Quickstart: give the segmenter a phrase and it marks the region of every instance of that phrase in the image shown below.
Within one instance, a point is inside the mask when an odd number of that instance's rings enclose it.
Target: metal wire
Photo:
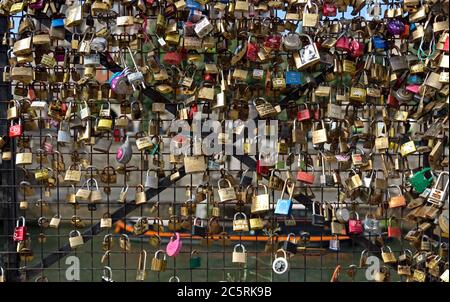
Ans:
[[[147,261],[147,280],[167,281],[170,276],[177,276],[182,274],[186,281],[215,281],[233,278],[244,281],[251,275],[255,281],[279,280],[292,281],[328,281],[336,264],[344,262],[358,263],[361,250],[359,237],[350,237],[351,246],[343,251],[332,252],[327,249],[328,240],[323,239],[330,234],[324,228],[319,237],[321,250],[297,254],[286,276],[279,279],[274,275],[271,266],[274,256],[263,252],[263,247],[258,242],[248,243],[240,236],[233,244],[242,243],[246,245],[250,260],[247,267],[230,263],[232,249],[222,246],[210,238],[206,238],[206,246],[199,248],[193,235],[183,241],[185,247],[178,257],[170,260],[166,273],[155,274],[148,269],[155,248],[149,245],[144,237],[139,236],[132,242],[133,250],[128,252],[113,251],[107,262],[112,268],[115,277],[124,281],[135,281],[133,274],[136,270],[139,252],[143,249],[149,251]],[[48,273],[57,272],[55,281],[64,281],[67,266],[63,259],[66,255],[75,255],[89,260],[80,267],[83,276],[81,281],[99,281],[104,265],[98,262],[104,253],[101,249],[101,241],[106,233],[112,232],[114,228],[105,231],[100,229],[99,220],[102,214],[94,210],[80,216],[78,208],[66,203],[65,195],[71,185],[61,184],[57,176],[52,202],[46,195],[44,188],[36,183],[29,186],[36,189],[38,200],[46,200],[47,206],[38,205],[40,218],[46,216],[49,207],[56,207],[56,215],[73,208],[73,215],[78,217],[86,223],[83,234],[86,242],[82,249],[72,251],[68,245],[68,234],[63,233],[61,229],[53,230],[41,227],[32,230],[45,234],[48,242],[56,240],[56,248],[52,248],[46,243],[36,243],[37,234],[32,234],[33,246],[35,250],[35,259],[30,262],[8,261],[4,267],[10,277],[12,272],[18,273],[21,268],[26,267],[28,281],[38,276],[44,276]],[[187,186],[169,180],[173,165],[163,169],[167,177],[163,179],[158,190],[148,190],[147,195],[148,202],[141,206],[126,202],[121,208],[108,194],[102,194],[105,198],[96,205],[112,214],[113,222],[122,221],[127,226],[129,214],[138,212],[138,216],[148,216],[149,209],[156,203],[174,207],[176,214],[186,198],[183,194]],[[3,257],[18,256],[12,243],[12,229],[18,216],[27,216],[29,211],[18,210],[18,203],[26,198],[21,195],[20,181],[24,179],[12,160],[8,163],[4,161],[1,167],[1,192],[10,199],[3,198],[0,202],[0,206],[9,211],[3,211],[2,221],[9,226],[0,237],[7,245],[0,253]],[[252,174],[255,170],[255,160],[249,156],[236,157],[239,161],[239,168],[232,167],[229,163],[225,163],[225,169],[234,175],[248,168]],[[133,158],[140,157],[140,163],[136,170],[131,172],[137,183],[144,183],[146,170],[145,162],[151,160],[148,154],[141,152],[133,152]],[[342,189],[341,185],[331,188],[315,185],[310,187],[314,192],[318,201],[324,202],[326,194],[334,191],[337,200]],[[115,154],[95,152],[92,145],[86,147],[91,164],[106,158],[106,165],[116,165],[109,157]],[[308,211],[301,211],[299,217],[295,217],[297,224],[296,231],[309,229],[310,220],[308,213],[311,205],[307,205]],[[235,203],[220,204],[221,215],[220,220],[222,225],[229,225],[234,220],[228,214]],[[198,269],[190,269],[188,261],[193,250],[199,251],[204,265]],[[7,125],[5,114],[9,97],[0,100],[1,110],[0,122],[2,133],[6,133]],[[39,128],[38,132],[27,133],[31,140],[42,146],[47,133],[46,129]],[[132,183],[123,176],[123,182],[108,186],[115,192]],[[189,187],[194,190],[197,183],[192,175],[185,175],[181,167],[181,179],[189,178]],[[167,124],[172,119],[165,119],[158,113],[155,117],[147,116],[141,121],[147,123],[154,118]],[[152,216],[161,217],[167,216],[165,207],[160,206]],[[379,249],[367,242],[363,248],[374,254],[379,253]],[[11,90],[13,83],[3,81],[0,85],[0,91]],[[142,62],[147,53],[141,46],[137,55]],[[26,167],[30,174],[46,166],[41,163],[34,168]],[[271,208],[275,204],[279,194],[271,191]],[[218,174],[219,170],[208,169],[206,173],[211,177]],[[67,159],[72,152],[60,150],[58,145],[57,150]],[[13,139],[10,144],[14,159],[17,149]],[[320,271],[320,277],[309,278],[311,271]],[[271,222],[284,220],[271,215],[267,220]],[[119,260],[111,261],[112,257],[119,258],[123,261],[120,266],[114,266]],[[81,169],[88,175],[94,177],[93,170]],[[282,96],[275,94],[274,99],[278,103],[283,100]],[[422,154],[417,154],[418,164],[422,167]],[[287,169],[294,174],[299,170],[292,166]],[[62,224],[72,221],[67,217],[62,217]],[[321,169],[306,169],[310,172],[321,173]],[[88,202],[78,202],[81,208],[87,207]],[[399,252],[405,248],[402,240],[400,247],[394,251]],[[164,151],[160,153],[167,159],[170,153]],[[161,197],[162,191],[169,192],[170,196]],[[141,92],[137,100],[144,102],[144,97]],[[165,52],[158,48],[157,53],[161,56]],[[172,99],[178,100],[176,89]],[[47,17],[39,16],[42,24]],[[99,190],[105,189],[105,184],[100,184]],[[316,156],[317,152],[308,152],[311,156]],[[16,21],[20,20],[21,16],[13,16]],[[256,241],[263,235],[255,234]],[[256,179],[256,185],[265,181]],[[112,73],[106,69],[108,79]],[[215,192],[218,186],[211,184]],[[213,203],[207,203],[208,211]],[[288,55],[280,51],[279,56]],[[377,104],[378,109],[385,105]],[[33,203],[31,198],[29,202],[29,207]],[[388,219],[387,210],[384,214]],[[61,97],[58,92],[55,97]],[[214,245],[207,245],[212,241]]]

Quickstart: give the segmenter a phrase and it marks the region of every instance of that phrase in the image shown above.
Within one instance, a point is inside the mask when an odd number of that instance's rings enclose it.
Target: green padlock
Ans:
[[[189,262],[191,270],[192,269],[199,268],[201,265],[201,259],[198,252],[195,250],[194,249],[191,253],[191,257]]]
[[[275,164],[276,169],[283,170],[286,168],[286,164],[285,161],[280,161],[282,160],[278,161],[277,160],[276,166]]]
[[[414,175],[410,177],[409,181],[415,192],[420,193],[424,192],[426,188],[430,186],[433,182],[433,177],[427,178],[425,177],[425,173],[431,171],[431,168],[427,167],[415,173]]]

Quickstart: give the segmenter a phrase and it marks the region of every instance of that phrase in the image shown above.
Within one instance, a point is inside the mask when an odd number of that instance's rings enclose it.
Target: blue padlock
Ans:
[[[60,18],[56,19],[52,19],[51,22],[51,27],[57,28],[62,27],[64,27],[64,19]]]
[[[373,39],[373,44],[375,48],[375,49],[380,50],[386,50],[388,49],[387,42],[384,38],[378,36],[374,36]]]
[[[200,3],[194,0],[186,0],[186,8],[188,8],[190,10],[202,10],[202,7]]]
[[[423,78],[417,75],[409,75],[407,79],[407,84],[411,84],[409,85],[416,84],[422,84],[423,82]]]
[[[292,208],[292,197],[295,185],[291,179],[286,179],[283,188],[281,195],[276,204],[274,212],[277,215],[283,215],[285,216],[290,215]],[[283,199],[283,197],[286,192],[287,189],[289,194],[289,199]]]
[[[289,85],[301,85],[301,73],[297,71],[287,71],[285,72],[286,84]]]

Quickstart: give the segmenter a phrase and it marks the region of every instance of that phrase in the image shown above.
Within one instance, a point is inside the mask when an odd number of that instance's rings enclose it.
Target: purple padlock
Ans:
[[[54,53],[54,57],[57,62],[64,62],[65,60],[65,56],[66,52],[65,48],[58,46],[60,47],[56,47]]]
[[[126,72],[127,68],[126,68],[121,72],[116,73],[111,77],[110,82],[111,89],[116,93],[119,94],[126,94],[129,89],[129,86],[127,82]]]
[[[405,26],[403,22],[397,19],[392,19],[394,20],[389,21],[387,25],[387,29],[390,34],[396,36],[394,35],[399,35],[403,33],[405,30]]]

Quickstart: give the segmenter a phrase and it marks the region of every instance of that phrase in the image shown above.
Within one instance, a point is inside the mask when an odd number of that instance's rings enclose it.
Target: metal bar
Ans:
[[[27,278],[31,278],[40,273],[40,269],[49,267],[65,256],[73,252],[69,244],[65,244],[65,245],[59,248],[56,252],[49,255],[36,264],[30,267],[27,267]],[[181,179],[186,175],[183,167],[178,170],[180,174],[180,178],[173,182],[170,180],[170,176],[163,179],[160,181],[158,189],[148,189],[146,192],[146,196],[147,200],[151,199],[173,185],[177,181]],[[134,200],[129,203],[121,207],[113,213],[112,212],[111,216],[113,223],[127,216],[131,212],[140,207],[140,205],[135,205]],[[100,226],[100,222],[98,222],[88,230],[83,233],[82,235],[85,243],[90,240],[101,231]]]

